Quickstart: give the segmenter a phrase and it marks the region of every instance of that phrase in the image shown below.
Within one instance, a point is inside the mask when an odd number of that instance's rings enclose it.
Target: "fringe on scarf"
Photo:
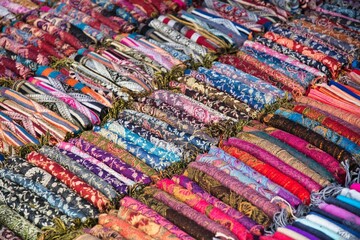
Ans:
[[[38,239],[41,240],[72,240],[78,237],[83,234],[84,234],[83,229],[86,228],[90,228],[96,225],[98,220],[94,219],[88,219],[84,222],[82,222],[78,219],[75,219],[71,225],[70,226],[66,226],[63,221],[58,218],[53,219],[55,225],[51,226],[45,227],[42,229],[42,233]]]

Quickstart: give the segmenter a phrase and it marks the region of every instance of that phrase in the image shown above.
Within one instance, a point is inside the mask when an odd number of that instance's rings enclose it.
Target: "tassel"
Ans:
[[[90,228],[96,225],[98,220],[94,219],[89,219],[84,222],[82,222],[78,219],[74,220],[71,226],[67,227],[59,218],[55,218],[54,221],[54,225],[52,226],[45,227],[41,230],[44,232],[40,235],[39,240],[59,240],[57,239],[66,240],[72,240],[78,237],[83,234],[84,234],[83,229],[86,228]]]
[[[178,79],[180,77],[184,76],[184,66],[182,65],[176,65],[178,66],[174,66],[171,70],[166,73],[160,72],[155,73],[157,89],[169,89],[169,83],[170,81]]]
[[[195,60],[197,59],[192,58],[188,61],[187,66],[190,67],[188,68],[192,70],[196,70],[203,65],[202,64],[202,63],[198,61]]]
[[[359,164],[353,171],[350,166],[349,160],[345,160],[345,161],[340,164],[344,167],[344,168],[346,172],[345,185],[345,187],[349,187],[352,183],[359,182],[360,178],[360,169]]]
[[[21,157],[21,158],[25,158],[29,153],[33,151],[37,151],[39,150],[41,146],[34,144],[27,144],[20,147],[17,147],[14,149],[16,154],[17,155]]]
[[[332,184],[325,187],[325,188],[318,192],[313,192],[311,195],[310,200],[311,198],[311,202],[310,206],[316,206],[323,202],[326,198],[330,197],[334,197],[341,193],[340,192],[343,188],[342,186],[334,184]]]
[[[170,178],[170,179],[175,175],[181,175],[184,171],[189,163],[189,162],[184,161],[181,161],[174,163],[168,167],[164,170],[160,171],[160,175],[161,179],[166,178]]]
[[[303,217],[309,213],[310,209],[307,205],[302,204],[300,205],[299,205],[295,212],[295,216],[296,218],[300,218]]]
[[[63,68],[70,68],[71,65],[74,61],[72,59],[66,58],[62,59],[58,59],[54,57],[51,57],[50,60],[51,62],[50,67],[54,69],[59,70]]]
[[[121,98],[119,98],[113,103],[113,107],[109,109],[108,113],[102,120],[101,125],[103,125],[108,121],[112,119],[117,119],[118,116],[121,111],[128,108],[129,105],[130,107],[131,102],[127,102]]]
[[[265,233],[273,235],[278,227],[284,227],[289,224],[288,217],[288,213],[286,209],[281,209],[281,211],[276,213],[274,217],[273,218],[273,222],[265,231]]]
[[[136,199],[142,195],[144,194],[144,190],[145,186],[144,184],[140,184],[138,183],[134,185],[135,186],[130,187],[128,193],[129,191],[129,196],[135,199]]]
[[[265,116],[269,114],[273,114],[276,110],[280,108],[291,109],[294,107],[294,103],[291,101],[290,101],[291,99],[287,91],[285,97],[277,99],[274,103],[265,105],[264,109],[259,113],[259,115],[258,120],[262,119]]]
[[[243,127],[248,125],[250,121],[246,120],[241,120],[237,122],[236,123],[230,120],[219,122],[218,123],[210,125],[209,127],[203,130],[206,134],[207,133],[210,137],[217,138],[221,136],[224,139],[231,137],[235,137],[238,133],[242,131]]]
[[[214,61],[215,61],[220,57],[213,53],[209,53],[203,58],[203,62],[202,66],[206,68],[211,68]]]
[[[12,88],[15,82],[13,79],[7,78],[0,78],[0,85],[1,87]]]

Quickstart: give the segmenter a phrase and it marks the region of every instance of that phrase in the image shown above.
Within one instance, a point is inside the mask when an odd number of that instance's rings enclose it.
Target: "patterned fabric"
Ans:
[[[278,115],[269,116],[264,118],[264,122],[271,126],[275,127],[300,137],[317,147],[323,150],[339,160],[344,161],[347,159],[351,159],[351,154],[346,151],[346,150],[327,140],[318,134],[309,129],[302,126],[301,125],[291,121]]]
[[[40,228],[52,225],[52,219],[55,215],[60,215],[59,212],[49,206],[49,204],[43,199],[37,196],[12,182],[5,179],[0,179],[1,191],[1,203],[5,204],[13,210],[17,212],[25,218],[36,226]],[[64,221],[69,224],[68,220],[65,216]]]
[[[175,154],[172,152],[155,146],[154,144],[135,133],[124,127],[117,122],[109,122],[104,125],[104,128],[113,132],[117,134],[125,140],[140,147],[150,154],[157,155],[160,159],[171,162],[175,162],[180,161],[180,157]]]
[[[5,226],[1,226],[0,231],[0,236],[5,240],[21,240],[20,238],[15,235],[15,233],[10,230],[6,227]]]
[[[235,98],[247,104],[255,109],[260,110],[264,107],[265,104],[272,104],[275,100],[274,96],[269,94],[265,94],[256,89],[229,78],[214,71],[210,70],[201,67],[198,69],[198,73],[192,70],[186,70],[185,74],[194,77],[198,80],[202,81],[214,87],[231,95]]]
[[[233,208],[228,205],[225,204],[219,200],[209,194],[198,185],[185,176],[175,176],[171,179],[178,184],[199,196],[200,197],[210,204],[214,205],[213,206],[218,208],[225,213],[239,222],[243,225],[254,235],[261,235],[263,231],[264,231],[263,226],[259,225],[254,221],[245,216],[244,214],[239,212]]]
[[[142,214],[142,215],[146,217],[167,229],[167,230],[181,239],[187,239],[189,240],[193,238],[188,235],[188,234],[184,232],[175,225],[165,218],[160,215],[156,212],[144,204],[132,198],[128,197],[124,197],[124,198],[120,200],[120,205],[138,212]]]
[[[302,63],[312,67],[329,77],[332,76],[330,72],[324,64],[316,60],[299,53],[288,48],[269,39],[261,37],[257,37],[256,40],[258,42],[276,51],[293,58],[296,59]]]
[[[168,142],[160,138],[156,135],[145,129],[144,129],[140,126],[130,122],[131,121],[125,121],[122,119],[118,119],[117,122],[126,128],[152,143],[156,147],[168,150],[170,152],[172,152],[181,157],[185,154],[185,150],[182,148],[170,142]]]
[[[13,89],[23,94],[27,97],[41,104],[46,105],[49,109],[54,111],[60,116],[74,124],[82,129],[88,129],[92,127],[92,124],[88,118],[84,114],[80,112],[76,109],[71,108],[71,107],[61,100],[55,97],[46,94],[46,92],[41,90],[33,84],[29,82],[23,81],[19,81],[14,84]]]
[[[143,162],[139,159],[132,155],[128,152],[116,144],[117,143],[112,142],[106,138],[94,132],[88,131],[89,132],[84,132],[82,133],[80,138],[85,140],[95,145],[104,151],[106,151],[116,156],[126,163],[133,167],[135,169],[151,177],[152,181],[153,180],[157,178],[157,174],[155,170],[148,166]]]
[[[243,213],[250,218],[255,221],[259,224],[266,226],[270,225],[270,219],[262,210],[258,208],[250,202],[244,197],[240,195],[226,187],[221,183],[217,180],[203,171],[197,168],[190,165],[183,174],[200,185],[199,186],[215,197],[234,208]]]
[[[287,175],[300,183],[307,188],[309,192],[315,191],[319,191],[321,188],[321,186],[312,180],[312,179],[293,167],[283,162],[278,158],[262,148],[254,144],[235,138],[229,138],[228,141],[224,142],[224,145],[234,146],[242,150],[246,151],[257,158],[267,163],[281,171],[287,174]]]
[[[231,65],[243,71],[256,77],[266,81],[271,84],[283,90],[287,90],[296,96],[301,95],[306,92],[302,86],[285,75],[275,70],[269,66],[261,62],[249,55],[243,52],[238,52],[236,56],[226,55],[222,56],[219,61],[226,64]]]
[[[339,183],[343,183],[345,178],[345,171],[344,169],[335,158],[318,148],[306,141],[301,138],[284,131],[276,129],[278,130],[268,131],[270,135],[282,141],[301,152],[315,160],[329,171]]]
[[[148,165],[158,171],[162,170],[167,167],[172,163],[164,159],[160,159],[157,155],[150,154],[140,147],[131,143],[131,142],[127,141],[115,133],[106,129],[98,127],[95,127],[94,130],[97,133],[108,139],[138,158],[143,161]]]
[[[331,182],[335,180],[331,173],[326,170],[323,166],[311,158],[310,158],[293,148],[289,145],[264,132],[260,131],[254,131],[254,129],[244,129],[244,131],[247,131],[254,135],[266,140],[280,147],[285,150],[293,156],[321,175]]]
[[[118,193],[123,194],[127,192],[127,188],[126,184],[121,181],[116,177],[112,174],[105,170],[101,167],[96,164],[100,162],[98,160],[88,156],[89,155],[85,154],[77,148],[73,146],[74,145],[67,143],[63,142],[58,145],[58,147],[62,153],[70,158],[86,167],[89,170],[106,181],[108,183],[103,187],[110,188],[111,190],[111,185]]]
[[[16,234],[25,240],[36,240],[38,235],[40,234],[40,230],[22,217],[16,212],[12,210],[7,206],[1,203],[0,208],[0,222],[2,226],[4,226],[12,231],[18,233]],[[18,238],[13,238],[16,239]]]
[[[144,114],[139,113],[132,110],[126,110],[122,113],[121,117],[128,116],[134,116],[138,118],[141,118],[149,122],[155,123],[157,127],[164,129],[169,132],[177,136],[203,150],[208,150],[210,147],[210,142],[207,141],[200,138],[195,135],[191,135],[179,130],[172,126],[164,122],[157,119]]]
[[[129,223],[123,220],[119,219],[116,215],[104,214],[100,214],[99,217],[99,224],[103,225],[105,227],[110,228],[118,232],[124,237],[127,239],[137,239],[152,240],[153,238],[141,231],[134,227]]]
[[[170,207],[195,223],[194,226],[199,225],[202,233],[206,233],[199,238],[204,240],[204,236],[214,235],[219,234],[232,238],[237,238],[234,234],[224,226],[212,220],[205,215],[197,211],[191,207],[186,204],[176,199],[169,194],[165,192],[160,190],[156,190],[154,194],[154,198],[164,203]],[[200,234],[198,232],[195,236]]]
[[[225,226],[233,232],[240,239],[252,239],[251,234],[246,230],[244,226],[238,223],[238,222],[222,212],[217,208],[203,200],[203,199],[178,185],[175,184],[172,180],[168,179],[163,179],[157,182],[157,186],[161,189],[169,193],[179,200],[180,200],[186,203],[196,210],[206,214],[209,218],[214,220]]]
[[[238,138],[254,144],[264,149],[268,152],[277,157],[282,161],[290,166],[291,166],[310,178],[315,182],[324,187],[325,186],[329,184],[329,182],[315,171],[310,168],[306,165],[294,157],[283,149],[272,143],[268,141],[258,137],[254,136],[253,135],[241,132],[237,136]]]
[[[177,82],[170,82],[169,85],[170,87],[181,90],[183,94],[215,110],[227,116],[232,118],[235,121],[241,119],[247,119],[248,117],[243,116],[243,114],[238,112],[234,109],[229,108],[228,106],[221,102],[217,100],[213,100],[202,94],[190,89],[185,85]]]
[[[315,80],[315,76],[308,72],[293,65],[289,64],[288,63],[270,55],[266,53],[261,52],[246,45],[245,44],[241,50],[245,52],[261,61],[265,63],[274,69],[293,79],[301,85],[301,86],[306,88],[308,86]]]
[[[275,114],[285,117],[285,118],[297,123],[317,133],[326,139],[345,149],[345,150],[354,155],[359,154],[360,149],[359,146],[350,140],[344,137],[329,129],[324,127],[318,123],[318,122],[305,117],[303,117],[303,115],[287,110],[281,108],[277,110],[276,109]]]
[[[170,105],[185,111],[190,115],[194,117],[200,121],[208,124],[215,123],[229,118],[222,114],[204,105],[199,102],[194,101],[193,99],[180,94],[179,94],[164,90],[159,90],[152,93],[151,97],[158,99]]]
[[[322,53],[319,51],[305,46],[295,41],[271,32],[268,32],[263,36],[282,45],[288,48],[304,55],[312,58],[322,63],[328,68],[331,73],[333,78],[336,78],[341,68],[341,64],[335,59],[327,55]]]
[[[102,194],[97,190],[92,187],[86,183],[69,171],[67,170],[59,164],[40,154],[35,152],[33,152],[27,156],[27,160],[32,163],[42,168],[50,173],[76,192],[82,197],[88,201],[96,207],[101,211],[105,210],[110,204],[110,201]]]
[[[80,209],[75,206],[72,206],[65,202],[65,200],[60,196],[55,194],[46,188],[42,185],[31,180],[22,175],[14,173],[11,170],[5,169],[0,170],[1,178],[5,178],[24,187],[25,188],[32,191],[46,200],[52,207],[57,208],[63,213],[73,218],[78,218],[82,220],[86,220],[86,216],[82,213]]]
[[[137,170],[133,168],[110,153],[107,152],[84,140],[80,138],[75,138],[70,140],[69,139],[69,143],[73,144],[85,152],[89,154],[93,157],[103,162],[115,171],[121,174],[130,179],[139,183],[150,184],[151,180],[148,176]]]
[[[179,79],[180,82],[185,84],[188,87],[205,95],[211,99],[215,99],[220,101],[224,103],[231,108],[233,108],[248,115],[253,118],[256,118],[258,112],[253,109],[246,104],[236,99],[230,95],[224,92],[220,91],[219,91],[215,88],[200,81],[197,81],[195,78],[191,77],[185,77]]]
[[[144,232],[153,238],[166,240],[167,239],[179,239],[165,228],[162,226],[154,222],[140,213],[131,209],[121,206],[117,212],[117,217],[131,224],[131,225]]]
[[[209,154],[214,155],[213,159],[217,158],[221,159],[223,163],[227,163],[234,168],[240,171],[248,177],[254,180],[264,186],[265,188],[270,190],[287,201],[294,206],[301,204],[301,201],[289,192],[288,192],[283,188],[276,184],[247,165],[243,163],[234,157],[233,157],[222,150],[220,148],[212,147],[209,152]],[[201,161],[203,158],[198,159]]]
[[[21,174],[30,179],[36,182],[40,183],[45,187],[52,191],[54,193],[62,196],[68,204],[76,206],[89,217],[95,217],[97,214],[97,210],[91,205],[61,182],[44,170],[33,165],[29,163],[24,159],[18,158],[8,158],[6,167],[11,170],[15,173]]]
[[[90,229],[85,229],[83,230],[84,232],[100,239],[104,239],[121,240],[125,240],[125,238],[120,235],[121,234],[109,228],[104,227],[101,225],[96,225]]]
[[[248,74],[230,65],[219,63],[221,62],[214,62],[212,68],[214,70],[230,78],[240,81],[249,86],[257,89],[264,93],[270,93],[278,97],[283,97],[285,96],[285,92],[272,85],[265,82],[258,78],[257,78],[250,74]],[[248,43],[252,43],[254,42],[246,41],[245,44]]]
[[[226,146],[222,146],[222,149],[231,155],[235,157],[240,161],[246,164],[266,177],[271,180],[275,183],[283,187],[287,190],[292,193],[299,198],[302,202],[306,203],[310,203],[310,194],[303,185],[296,181],[290,176],[288,176],[284,173],[273,167],[269,164],[258,159],[254,156],[238,148],[234,147]]]
[[[39,151],[39,152],[55,162],[69,170],[72,173],[77,175],[82,177],[80,178],[95,190],[99,191],[103,194],[110,199],[115,199],[118,197],[118,193],[113,189],[109,187],[107,182],[94,174],[89,170],[80,164],[64,154],[57,148],[52,148],[47,146],[43,146]]]

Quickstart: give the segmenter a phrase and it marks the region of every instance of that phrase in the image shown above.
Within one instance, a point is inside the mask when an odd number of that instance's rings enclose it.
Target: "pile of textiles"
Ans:
[[[264,240],[269,239],[339,239],[355,240],[360,238],[360,187],[359,183],[354,183],[348,188],[340,188],[330,195],[326,197],[323,201],[313,205],[310,209],[310,212],[304,217],[298,218],[290,225],[284,227],[278,228],[273,236],[264,238]]]
[[[0,152],[7,155],[6,159],[0,158],[0,238],[11,239],[73,239],[308,239],[359,239],[359,186],[351,182],[359,181],[360,149],[360,66],[359,62],[360,32],[360,6],[355,0],[227,0],[184,1],[180,0],[82,0],[78,1],[0,0],[0,119]],[[22,157],[8,156],[20,152]],[[88,222],[95,219],[97,226]]]
[[[320,20],[321,16],[315,16],[316,12],[310,12],[309,16],[305,15],[298,16],[296,20],[283,24],[276,24],[271,26],[269,30],[262,36],[256,37],[255,42],[246,40],[236,55],[224,55],[219,58],[219,61],[233,66],[240,70],[252,75],[291,93],[294,97],[298,97],[307,93],[308,88],[317,83],[321,83],[325,82],[329,79],[338,79],[341,73],[340,81],[350,85],[356,88],[359,82],[359,72],[356,66],[359,55],[359,34],[360,28],[356,31],[342,28],[343,32],[330,30],[321,24],[324,19]]]

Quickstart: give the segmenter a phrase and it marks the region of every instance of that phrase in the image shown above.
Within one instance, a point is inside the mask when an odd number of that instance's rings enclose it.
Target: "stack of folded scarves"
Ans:
[[[305,217],[296,219],[293,224],[278,228],[276,232],[270,237],[262,238],[267,239],[358,239],[360,236],[360,221],[359,223],[360,215],[360,189],[358,183],[354,183],[348,188],[339,189],[337,193],[332,196],[328,197],[322,202],[315,205],[310,208],[310,212]]]
[[[327,79],[338,79],[341,72],[340,81],[354,88],[357,88],[359,77],[358,67],[359,49],[359,27],[358,20],[354,18],[349,19],[335,14],[320,12],[316,10],[312,10],[303,15],[299,15],[295,20],[281,24],[273,24],[265,34],[256,38],[254,42],[246,40],[236,55],[225,55],[220,57],[219,61],[233,66],[243,71],[291,93],[295,96],[305,95],[308,88],[316,83],[328,81]],[[349,7],[350,12],[354,10]],[[329,6],[325,4],[322,6]]]
[[[2,100],[0,114],[1,118],[2,152],[10,152],[12,148],[20,147],[29,144],[40,144],[39,139],[49,133],[51,134],[51,141],[59,141],[64,140],[67,134],[75,134],[80,132],[80,128],[74,124],[58,115],[55,111],[50,110],[20,93],[10,89],[2,87],[0,90]]]
[[[336,88],[336,86],[347,88],[343,85],[336,83],[336,85],[329,86],[325,85],[317,86],[315,90],[311,89],[309,96],[300,97],[294,104],[292,109],[279,108],[272,114],[264,117],[263,120],[266,124],[283,132],[294,135],[306,141],[329,154],[335,160],[351,170],[359,163],[359,127],[358,123],[359,117],[358,113],[356,112],[357,106],[350,103],[345,99],[336,95],[330,95],[333,90],[340,94],[343,93],[340,88]],[[336,107],[331,104],[337,100],[343,104]],[[288,143],[292,141],[284,135],[282,140]],[[344,109],[342,106],[346,106],[347,103],[351,108]],[[269,130],[271,133],[273,130]]]

